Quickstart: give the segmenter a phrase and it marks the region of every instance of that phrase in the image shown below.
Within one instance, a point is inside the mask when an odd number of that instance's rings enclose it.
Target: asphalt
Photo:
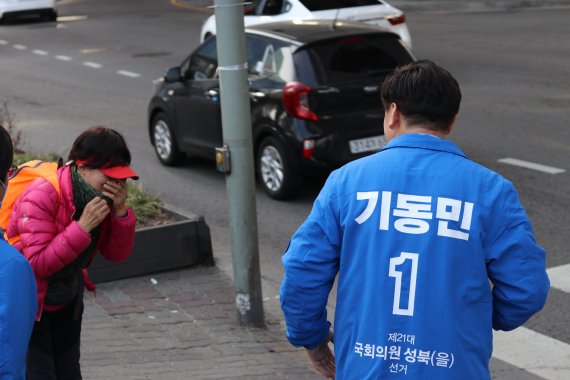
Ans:
[[[270,300],[265,311],[266,328],[258,328],[241,325],[237,316],[232,279],[220,267],[200,267],[191,268],[99,284],[95,294],[86,294],[82,337],[81,362],[84,378],[90,380],[117,380],[258,379],[323,379],[312,368],[303,350],[292,347],[285,339],[283,319],[276,300]],[[418,12],[465,11],[478,11],[538,6],[570,6],[570,0],[515,0],[493,1],[454,0],[424,1],[395,0],[390,3],[406,11]],[[172,0],[199,11],[212,11],[205,8],[214,2],[210,0]]]
[[[513,10],[526,8],[570,6],[570,0],[388,0],[388,3],[407,12],[447,12],[492,11]],[[181,7],[201,12],[214,12],[212,7],[215,3],[215,0],[171,0],[172,3]]]

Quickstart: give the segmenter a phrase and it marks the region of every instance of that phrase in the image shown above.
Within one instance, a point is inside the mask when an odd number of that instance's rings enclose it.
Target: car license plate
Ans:
[[[381,136],[376,136],[368,138],[353,140],[349,141],[350,152],[353,154],[364,153],[362,152],[378,151],[386,145],[386,141],[384,135],[379,135]]]

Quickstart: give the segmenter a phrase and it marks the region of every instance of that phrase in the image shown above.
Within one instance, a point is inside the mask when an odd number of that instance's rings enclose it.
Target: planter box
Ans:
[[[164,225],[141,228],[136,230],[133,250],[129,258],[121,263],[115,263],[105,260],[99,253],[88,269],[90,278],[96,283],[110,281],[181,268],[199,264],[208,265],[214,265],[209,227],[206,224],[203,217],[185,213],[170,206],[165,206],[164,211],[172,216],[175,222]]]

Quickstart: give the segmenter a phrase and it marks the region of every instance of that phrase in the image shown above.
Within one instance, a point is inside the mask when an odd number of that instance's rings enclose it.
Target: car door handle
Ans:
[[[263,92],[254,90],[252,90],[249,92],[251,97],[255,100],[256,99],[260,99],[265,97],[265,94]]]
[[[219,95],[219,91],[216,89],[210,89],[206,91],[205,94],[210,98],[218,97]]]
[[[364,94],[369,95],[374,95],[378,94],[380,89],[378,85],[367,85],[363,87],[363,90]]]

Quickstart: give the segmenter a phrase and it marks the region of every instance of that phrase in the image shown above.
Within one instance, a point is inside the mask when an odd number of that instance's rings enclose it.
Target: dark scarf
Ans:
[[[80,292],[83,285],[83,280],[81,270],[87,266],[95,251],[101,231],[101,225],[99,225],[90,232],[92,239],[90,245],[72,262],[48,278],[48,288],[45,300],[45,303],[51,305],[65,305],[71,302]],[[79,220],[87,204],[97,196],[106,198],[101,192],[95,189],[85,181],[77,169],[76,165],[71,166],[71,177],[73,193],[73,200],[76,210],[73,216],[73,220]]]
[[[79,172],[76,165],[71,166],[71,177],[73,189],[73,199],[76,210],[74,216],[74,220],[78,220],[81,216],[86,205],[97,196],[107,200],[108,203],[110,203],[110,199],[94,188],[88,183],[85,180]]]

